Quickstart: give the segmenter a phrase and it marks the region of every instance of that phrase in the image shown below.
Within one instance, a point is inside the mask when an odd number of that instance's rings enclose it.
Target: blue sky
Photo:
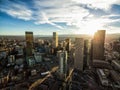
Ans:
[[[111,1],[105,0],[0,0],[0,35],[24,35],[25,33],[25,31],[33,31],[35,35],[52,35],[52,32],[57,32],[60,34],[93,34],[95,31],[103,29],[107,31],[107,33],[120,33],[120,0],[109,0]]]

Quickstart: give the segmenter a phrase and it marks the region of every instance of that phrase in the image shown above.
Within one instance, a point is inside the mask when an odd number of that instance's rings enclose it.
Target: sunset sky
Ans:
[[[106,30],[108,34],[109,33],[120,33],[120,0],[0,0],[0,35],[24,35],[25,33],[25,31],[33,31],[35,35],[52,35],[52,32],[57,32],[60,34],[93,34],[95,31],[100,30]]]

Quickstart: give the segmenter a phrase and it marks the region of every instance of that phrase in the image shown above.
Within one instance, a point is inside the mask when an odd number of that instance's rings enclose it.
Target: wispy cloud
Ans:
[[[44,0],[46,1],[36,0],[38,1],[34,1],[34,7],[37,8],[38,12],[41,12],[45,14],[43,15],[42,13],[40,16],[41,18],[38,17],[36,24],[37,22],[37,24],[46,23],[46,22],[50,24],[59,28],[63,28],[62,27],[54,23],[65,23],[65,24],[70,26],[75,24],[79,19],[79,21],[83,19],[82,18],[88,15],[89,15],[89,14],[88,10],[84,9],[83,7],[75,6],[73,2],[70,0],[59,0],[61,1],[55,0]],[[43,8],[42,10],[40,9]]]
[[[31,5],[27,5],[26,2],[22,2],[16,3],[18,2],[12,2],[8,0],[7,1],[8,5],[2,5],[0,9],[3,13],[4,12],[13,17],[24,20],[32,20],[33,22],[34,23],[38,25],[45,24],[49,24],[59,29],[61,29],[65,30],[65,28],[58,23],[64,23],[67,27],[71,26],[78,30],[82,32],[82,31],[86,32],[92,28],[96,30],[99,29],[119,29],[114,26],[110,26],[109,27],[110,23],[114,23],[120,21],[119,15],[115,14],[110,11],[111,7],[115,4],[120,5],[120,0],[110,0],[112,1],[104,0],[32,0],[32,7]],[[92,10],[96,10],[96,14],[100,10],[106,13],[108,13],[98,17],[95,13],[90,12],[89,7]],[[119,18],[112,18],[114,17],[118,16],[117,17]],[[85,8],[84,5],[87,7],[89,8],[86,8]]]
[[[84,4],[87,5],[87,6],[92,8],[95,9],[109,10],[113,4],[117,4],[120,5],[120,0],[109,0],[111,1],[105,0],[71,0],[73,1],[80,4]]]
[[[34,2],[36,7],[37,7],[38,10],[42,9],[40,8],[42,7],[47,16],[47,20],[48,18],[50,22],[57,23],[62,23],[60,22],[64,23],[69,26],[73,26],[77,28],[77,32],[87,32],[88,30],[92,31],[90,29],[94,29],[93,31],[95,31],[99,29],[110,29],[112,27],[116,28],[114,27],[116,26],[110,26],[109,27],[110,23],[112,23],[116,22],[120,20],[119,18],[117,19],[113,19],[110,17],[114,17],[118,16],[118,15],[110,13],[110,8],[111,8],[113,4],[119,4],[119,0],[111,0],[109,3],[108,0],[99,0],[101,1],[95,0],[90,0],[92,1],[86,0],[59,0],[61,1],[54,0],[50,1],[52,0],[46,0],[41,2],[41,1],[38,0]],[[100,9],[107,13],[109,12],[109,14],[102,16],[102,15],[98,17],[94,14],[92,13],[87,9],[81,6],[85,4],[88,7],[92,9]],[[49,8],[49,9],[47,8],[48,6]],[[99,13],[99,10],[98,11]]]
[[[1,3],[0,11],[4,12],[13,17],[20,19],[27,20],[31,20],[32,18],[32,12],[29,8],[24,5],[23,6],[20,2],[18,3],[12,2],[8,0],[5,4],[2,5]]]
[[[43,18],[39,18],[39,16],[36,20],[35,18],[36,21],[35,24],[49,24],[54,26],[60,29],[62,29],[64,28],[50,21],[49,19],[44,12],[41,12],[41,17]]]

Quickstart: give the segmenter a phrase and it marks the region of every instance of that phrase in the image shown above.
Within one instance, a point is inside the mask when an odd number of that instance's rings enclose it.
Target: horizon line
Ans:
[[[94,34],[93,35],[87,34],[57,34],[60,35],[84,35],[93,36]],[[26,34],[22,35],[0,35],[1,36],[24,36]],[[34,36],[52,36],[52,34],[46,35],[37,35],[33,33]],[[120,34],[120,33],[106,33],[106,35],[116,34]]]

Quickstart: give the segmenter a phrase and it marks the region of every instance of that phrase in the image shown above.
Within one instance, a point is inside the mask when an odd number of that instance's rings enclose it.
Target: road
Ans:
[[[51,76],[51,73],[56,71],[58,68],[58,66],[55,67],[54,66],[50,72],[50,74],[49,74],[45,77],[43,79],[39,79],[32,84],[31,85],[29,88],[29,90],[33,90],[35,87],[39,85],[44,81],[50,76]]]

